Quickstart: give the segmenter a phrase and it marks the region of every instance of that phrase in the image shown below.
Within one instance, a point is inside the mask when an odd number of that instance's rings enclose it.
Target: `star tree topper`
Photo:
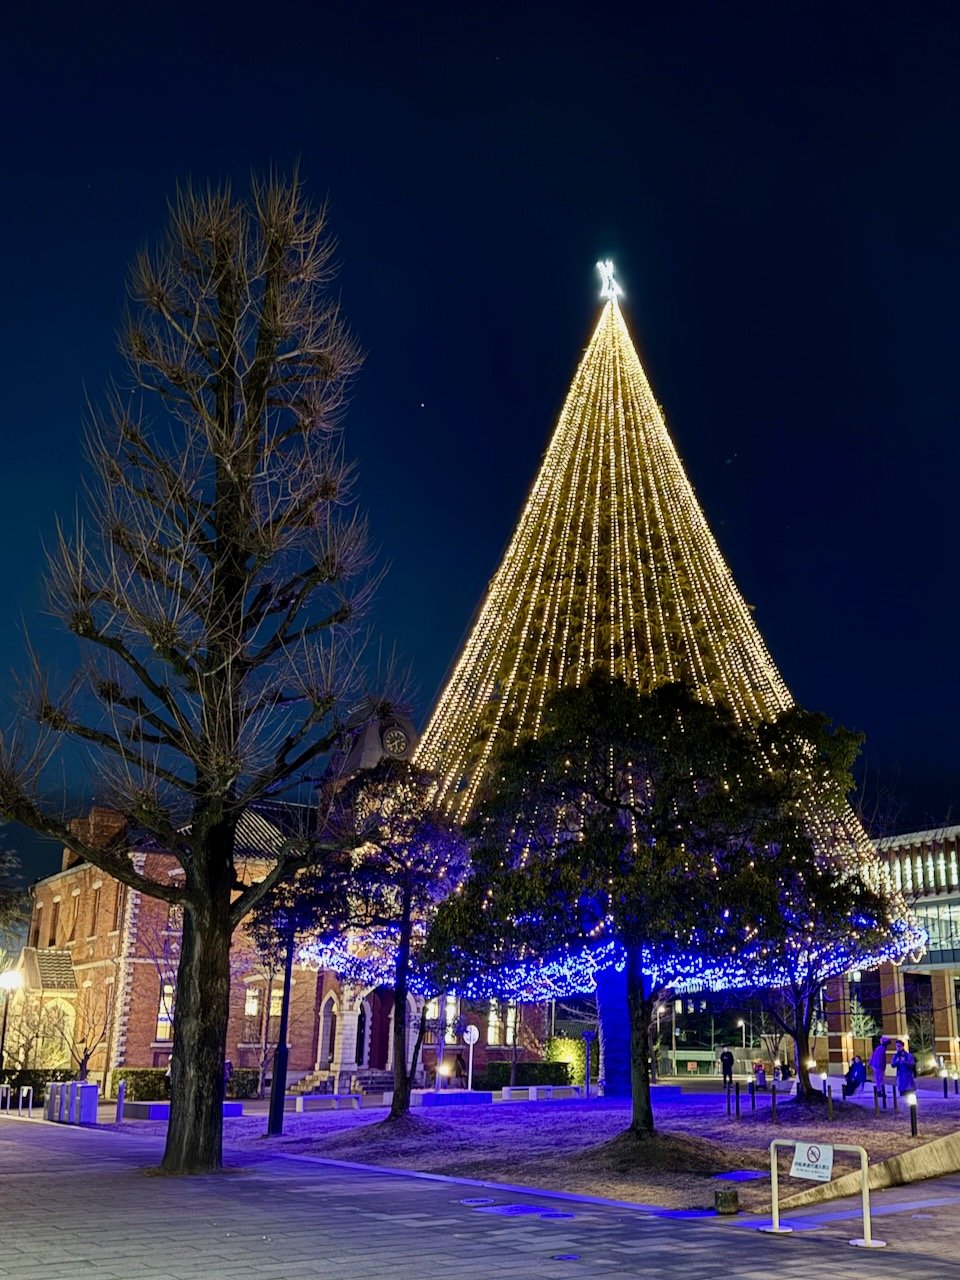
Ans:
[[[623,295],[623,289],[614,277],[614,266],[611,260],[597,261],[596,265],[601,277],[601,299],[610,299],[614,300]]]

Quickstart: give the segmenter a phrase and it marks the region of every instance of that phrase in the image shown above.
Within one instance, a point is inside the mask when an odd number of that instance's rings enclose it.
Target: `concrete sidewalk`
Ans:
[[[521,1280],[596,1277],[612,1280],[665,1277],[681,1280],[768,1280],[769,1276],[796,1274],[843,1280],[922,1274],[926,1280],[960,1280],[960,1178],[944,1179],[875,1196],[876,1230],[892,1247],[868,1255],[844,1242],[861,1232],[848,1202],[834,1202],[819,1213],[805,1212],[795,1235],[775,1237],[757,1232],[755,1219],[722,1220],[600,1204],[499,1187],[480,1187],[446,1179],[338,1166],[319,1160],[258,1153],[227,1154],[232,1171],[220,1176],[174,1180],[150,1174],[160,1155],[160,1139],[141,1134],[87,1129],[0,1119],[0,1279],[5,1280],[421,1280],[428,1276]]]

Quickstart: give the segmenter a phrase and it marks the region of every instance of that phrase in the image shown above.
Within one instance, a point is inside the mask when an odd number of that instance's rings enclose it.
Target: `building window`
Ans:
[[[243,1042],[248,1043],[258,1043],[261,1035],[261,1010],[262,992],[259,987],[251,984],[247,986],[245,992]]]
[[[447,995],[445,1002],[444,1018],[445,1026],[445,1043],[450,1045],[455,1044],[457,1039],[456,1026],[459,1016],[459,997],[452,995]]]
[[[487,1044],[491,1046],[513,1046],[516,1040],[517,1010],[516,1003],[491,1000],[488,1013],[487,1038]]]
[[[91,908],[90,922],[88,932],[88,937],[95,937],[97,933],[100,904],[101,889],[98,884],[93,890]]]
[[[42,928],[42,904],[38,903],[35,907],[30,932],[29,945],[35,947],[39,947]]]
[[[79,915],[80,911],[80,900],[79,893],[75,892],[72,896],[70,907],[70,913],[69,930],[67,940],[72,941],[76,940]]]
[[[115,910],[112,931],[117,932],[121,929],[126,898],[126,886],[118,882],[115,900]]]
[[[59,900],[55,900],[52,905],[49,924],[48,939],[47,946],[52,948],[56,946],[57,933],[59,921],[60,908],[60,904]]]
[[[183,924],[183,905],[176,903],[168,904],[167,913],[166,928],[168,932],[176,933],[178,934],[182,932]]]
[[[175,986],[170,983],[162,983],[161,992],[157,1021],[155,1038],[155,1042],[166,1042],[173,1039],[173,1023],[175,1004]]]

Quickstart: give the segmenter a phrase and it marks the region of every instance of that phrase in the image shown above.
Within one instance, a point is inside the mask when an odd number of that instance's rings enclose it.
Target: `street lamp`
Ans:
[[[11,992],[23,986],[23,976],[20,970],[8,969],[0,973],[0,989],[3,993],[3,1014],[0,1023],[0,1072],[5,1067],[5,1045],[10,995]]]
[[[745,1052],[746,1046],[746,1029],[744,1019],[739,1019],[736,1025],[741,1029],[742,1037],[742,1048]]]

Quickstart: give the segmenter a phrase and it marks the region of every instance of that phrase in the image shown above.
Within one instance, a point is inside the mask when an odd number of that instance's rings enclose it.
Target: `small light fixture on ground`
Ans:
[[[908,1107],[910,1116],[910,1129],[912,1137],[918,1137],[917,1104],[918,1100],[916,1091],[909,1091],[901,1094],[902,1099]]]

